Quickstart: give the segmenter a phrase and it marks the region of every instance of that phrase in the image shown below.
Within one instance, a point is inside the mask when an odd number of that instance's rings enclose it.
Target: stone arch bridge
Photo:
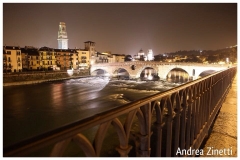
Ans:
[[[142,71],[146,68],[153,68],[160,78],[165,79],[170,71],[174,69],[182,69],[187,72],[190,77],[197,78],[202,72],[211,70],[217,71],[225,69],[229,67],[229,65],[212,64],[192,63],[167,63],[151,61],[134,61],[136,62],[132,62],[112,63],[100,63],[92,65],[90,70],[91,74],[92,75],[94,71],[99,70],[103,70],[109,74],[109,76],[113,77],[116,76],[116,72],[120,69],[124,69],[128,72],[131,79],[138,78],[139,78]]]

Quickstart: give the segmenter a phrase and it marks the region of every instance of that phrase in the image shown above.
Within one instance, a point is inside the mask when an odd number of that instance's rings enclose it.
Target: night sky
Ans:
[[[96,42],[96,50],[100,52],[109,51],[115,54],[126,54],[136,55],[141,48],[146,53],[148,49],[152,49],[155,55],[170,52],[174,52],[180,50],[213,50],[225,48],[237,44],[237,3],[143,3],[93,3],[89,4],[85,3],[32,3],[3,3],[3,45],[13,46],[14,45],[23,47],[28,46],[41,47],[45,46],[55,48],[57,48],[57,37],[59,22],[65,22],[69,41],[68,44],[69,48],[84,48],[84,41],[92,41]]]

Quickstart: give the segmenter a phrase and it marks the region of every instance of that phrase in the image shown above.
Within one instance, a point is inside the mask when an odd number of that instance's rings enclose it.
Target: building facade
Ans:
[[[96,56],[96,51],[95,47],[96,43],[91,41],[86,41],[85,43],[84,41],[84,46],[85,46],[84,50],[89,52],[89,66],[96,63],[96,58],[95,54]]]
[[[112,54],[113,59],[114,63],[120,63],[125,61],[125,55],[116,54]]]
[[[25,48],[21,48],[22,65],[23,71],[32,70],[41,70],[41,58],[39,52],[40,51],[36,48],[29,46],[25,46]]]
[[[4,46],[3,49],[3,71],[6,72],[21,72],[22,70],[22,61],[21,52],[21,48],[16,46]]]
[[[141,50],[137,53],[138,54],[133,56],[133,57],[135,61],[145,61],[146,59],[145,53],[144,53],[142,49],[139,49]]]
[[[152,49],[149,49],[146,57],[147,59],[147,61],[151,61],[154,60],[154,57]]]
[[[78,54],[78,69],[89,69],[90,65],[90,60],[91,56],[90,55],[90,51],[89,51],[85,49],[82,50],[80,49],[77,50]]]
[[[73,50],[76,52],[72,53],[71,59],[72,57],[72,65],[74,70],[79,69],[79,59],[77,50]]]
[[[96,52],[95,47],[96,43],[91,41],[87,41],[83,43],[85,44],[85,50],[89,51],[90,52],[90,56],[94,56],[95,52]]]
[[[56,60],[57,68],[61,70],[68,70],[73,68],[72,57],[73,53],[76,53],[76,51],[72,49],[55,49],[56,56]]]
[[[72,69],[76,70],[81,69],[90,69],[92,64],[101,63],[109,63],[124,62],[125,55],[111,54],[111,52],[96,52],[95,47],[96,43],[91,41],[84,42],[85,48],[83,49],[56,49],[44,46],[45,47],[38,48],[30,46],[26,46],[23,48],[11,46],[4,46],[3,53],[3,68],[4,72],[13,72],[45,70],[67,70]],[[59,33],[63,33],[64,27],[65,27],[61,21],[60,29]]]
[[[40,69],[43,70],[56,70],[57,65],[56,62],[57,64],[56,60],[57,61],[56,57],[56,53],[53,48],[46,47],[42,47],[39,49],[40,61]]]
[[[28,63],[29,65],[28,60],[28,54],[25,48],[21,48],[21,52],[22,62],[22,69],[23,71],[27,71],[29,67]]]

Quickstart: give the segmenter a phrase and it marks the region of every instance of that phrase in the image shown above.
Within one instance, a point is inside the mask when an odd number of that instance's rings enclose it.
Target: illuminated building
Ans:
[[[85,50],[89,51],[90,52],[90,56],[94,56],[95,52],[95,45],[96,43],[91,41],[88,41],[84,42],[85,46]]]
[[[86,49],[78,49],[77,51],[76,49],[78,56],[78,68],[81,69],[88,69],[90,66],[90,51]]]
[[[56,54],[56,60],[57,70],[65,70],[72,69],[73,67],[72,58],[72,54],[77,52],[75,51],[77,50],[71,49],[56,49],[54,50]]]
[[[3,71],[6,72],[21,72],[22,70],[22,64],[21,49],[20,47],[12,46],[4,46],[3,49]]]
[[[57,38],[58,42],[58,49],[68,49],[68,42],[67,35],[66,26],[64,22],[60,22],[59,27],[58,36],[58,40]]]
[[[46,47],[42,47],[39,49],[40,61],[41,59],[40,64],[41,70],[55,70],[56,68],[56,53],[53,48]]]
[[[112,53],[110,57],[109,55],[108,62],[109,63],[115,63],[124,62],[125,61],[124,58],[125,60],[125,55],[113,54]]]
[[[145,54],[142,49],[138,52],[138,54],[133,56],[133,57],[135,61],[140,61],[138,60],[142,61],[146,61],[147,58],[146,58]]]
[[[30,46],[25,46],[25,48],[21,48],[22,63],[22,67],[24,71],[27,70],[40,70],[41,68],[41,57],[40,57],[38,49]]]
[[[154,60],[153,52],[151,48],[150,50],[149,48],[147,56],[147,60],[150,61]]]

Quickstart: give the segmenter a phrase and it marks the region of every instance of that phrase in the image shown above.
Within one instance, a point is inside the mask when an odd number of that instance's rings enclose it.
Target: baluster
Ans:
[[[53,149],[50,155],[52,157],[58,157],[62,156],[64,152],[71,140],[72,139],[67,139],[65,140],[64,140],[55,144]]]
[[[162,141],[162,125],[163,127],[162,120],[163,122],[162,118],[163,118],[162,112],[160,108],[160,103],[159,101],[155,101],[153,105],[153,108],[155,108],[156,116],[156,123],[155,121],[154,125],[156,129],[156,133],[155,133],[157,137],[155,138],[157,138],[156,143],[156,157],[161,157]]]
[[[179,147],[180,143],[180,119],[181,107],[181,103],[179,95],[178,91],[177,93],[172,94],[171,99],[171,101],[173,104],[175,100],[175,105],[174,110],[175,114],[174,121],[173,126],[174,124],[174,135],[175,133],[174,139],[173,154],[171,155],[175,156],[179,156],[180,155],[176,155],[176,153]]]
[[[137,156],[144,157],[149,157],[151,152],[150,143],[150,138],[152,133],[151,132],[151,103],[148,103],[148,104],[141,107],[141,110],[138,110],[137,114],[140,124],[140,133],[132,133],[133,136],[135,140],[136,150],[136,152]]]
[[[117,132],[119,138],[120,146],[116,148],[116,149],[119,153],[121,157],[127,157],[129,152],[132,148],[132,146],[128,145],[128,140],[124,129],[121,122],[120,122],[118,118],[115,118],[112,122],[112,124]]]

